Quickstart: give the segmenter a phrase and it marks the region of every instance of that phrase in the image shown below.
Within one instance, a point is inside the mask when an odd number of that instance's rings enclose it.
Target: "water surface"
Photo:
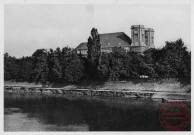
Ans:
[[[5,109],[4,122],[5,131],[166,131],[161,125],[159,121],[159,111],[162,104],[161,100],[155,100],[147,98],[129,98],[87,97],[82,96],[78,97],[74,96],[52,95],[26,94],[5,93],[4,100],[4,105]],[[184,129],[186,130],[190,130],[190,125]],[[187,103],[187,105],[190,109],[190,104]]]

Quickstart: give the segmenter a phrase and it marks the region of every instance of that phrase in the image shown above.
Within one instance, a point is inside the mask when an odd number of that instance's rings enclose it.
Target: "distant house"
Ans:
[[[132,39],[123,32],[109,33],[104,34],[100,34],[101,52],[105,52],[109,53],[112,52],[112,48],[115,47],[120,47],[126,50],[127,51],[133,51],[142,53],[142,52],[151,47],[154,47],[154,33],[153,29],[149,28],[144,28],[144,26],[142,25],[133,25],[131,28],[131,35]],[[85,43],[82,43],[75,48],[75,51],[79,54],[87,55],[87,50],[88,50],[87,46],[87,42],[83,42]]]

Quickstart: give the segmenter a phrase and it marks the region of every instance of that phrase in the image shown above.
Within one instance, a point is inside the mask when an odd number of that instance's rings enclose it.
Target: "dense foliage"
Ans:
[[[34,82],[39,82],[44,85],[45,85],[49,82],[77,82],[83,76],[84,72],[83,62],[77,54],[71,52],[71,48],[66,47],[61,50],[62,49],[58,48],[55,50],[51,49],[48,51],[44,49],[39,49],[34,52],[31,57],[25,57],[17,59],[17,58],[9,56],[7,52],[4,55],[4,79],[7,80],[23,81]]]
[[[51,82],[61,82],[74,83],[79,81],[82,79],[89,79],[105,81],[109,80],[110,81],[125,80],[133,78],[138,78],[141,76],[146,76],[150,78],[184,78],[190,81],[191,77],[191,52],[189,52],[181,39],[173,42],[166,42],[166,44],[163,48],[159,49],[154,49],[154,48],[147,50],[142,54],[133,52],[127,52],[122,48],[114,47],[112,53],[100,53],[100,41],[98,33],[96,29],[92,29],[91,36],[88,40],[88,56],[86,57],[76,53],[73,49],[66,47],[62,49],[56,47],[56,50],[50,49],[51,50],[40,49],[36,50],[30,57],[17,58],[9,56],[7,52],[4,55],[4,79],[7,80],[23,81],[34,82],[39,82],[45,85]]]

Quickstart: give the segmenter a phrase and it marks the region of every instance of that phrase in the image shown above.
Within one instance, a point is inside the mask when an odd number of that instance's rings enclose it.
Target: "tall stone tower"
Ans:
[[[145,43],[149,48],[153,48],[154,46],[154,30],[152,28],[149,28],[145,29]]]
[[[131,51],[140,52],[142,52],[146,50],[146,49],[153,48],[154,46],[154,30],[150,28],[144,28],[144,26],[142,25],[132,25],[131,28],[131,36],[132,42],[131,47]]]
[[[132,46],[145,46],[145,39],[144,36],[145,38],[144,34],[145,34],[144,30],[144,26],[142,25],[135,25],[131,26],[131,34],[132,42]]]

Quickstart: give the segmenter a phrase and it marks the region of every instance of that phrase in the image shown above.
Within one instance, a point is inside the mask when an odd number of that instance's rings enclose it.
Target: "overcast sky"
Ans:
[[[35,4],[19,5],[7,4],[4,8],[4,20],[5,52],[8,52],[12,56],[20,57],[25,56],[30,56],[35,50],[43,48],[52,48],[69,46],[74,48],[82,42],[86,42],[90,34],[90,32],[93,27],[97,28],[99,33],[125,32],[131,38],[131,31],[130,29],[131,25],[143,25],[148,28],[153,28],[155,32],[155,46],[156,48],[164,46],[166,41],[173,41],[181,37],[190,50],[191,40],[190,30],[191,28],[191,14],[189,5],[132,5],[128,4],[122,5],[89,5],[85,4],[65,5],[39,5]]]

